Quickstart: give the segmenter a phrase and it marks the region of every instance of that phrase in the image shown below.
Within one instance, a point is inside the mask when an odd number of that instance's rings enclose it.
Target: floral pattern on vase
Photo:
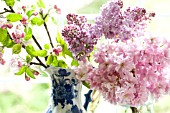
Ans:
[[[52,88],[51,99],[50,106],[46,112],[47,113],[84,113],[82,104],[81,103],[81,83],[76,79],[74,71],[70,69],[66,69],[50,67],[48,70],[49,73],[51,77],[52,82],[51,87]]]

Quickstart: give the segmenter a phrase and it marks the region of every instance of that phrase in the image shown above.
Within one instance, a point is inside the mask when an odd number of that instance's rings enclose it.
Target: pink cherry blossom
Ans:
[[[61,46],[57,46],[57,47],[53,49],[53,52],[58,56],[61,51],[62,53],[62,47]]]

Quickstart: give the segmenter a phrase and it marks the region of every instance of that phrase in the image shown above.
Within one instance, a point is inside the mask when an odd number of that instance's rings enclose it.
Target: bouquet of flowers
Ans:
[[[147,24],[148,20],[155,16],[155,13],[147,13],[145,9],[137,7],[133,9],[129,8],[124,11],[121,10],[123,6],[123,2],[119,0],[115,1],[110,1],[105,4],[101,9],[100,15],[95,19],[94,34],[99,37],[104,36],[104,40],[98,42],[94,50],[94,54],[90,54],[94,61],[93,63],[87,60],[79,62],[79,66],[75,70],[79,79],[84,80],[89,83],[91,88],[100,92],[105,99],[114,104],[129,106],[131,107],[134,113],[138,112],[136,107],[144,105],[150,97],[156,100],[163,95],[169,93],[170,84],[169,69],[170,58],[169,54],[170,50],[170,42],[164,38],[156,37],[151,35],[145,31]]]
[[[149,95],[155,99],[157,99],[162,95],[168,93],[170,84],[168,73],[169,63],[170,59],[169,54],[170,42],[164,39],[150,35],[145,31],[148,23],[155,14],[156,13],[149,13],[143,8],[137,7],[133,9],[129,8],[123,11],[123,3],[121,0],[109,1],[101,7],[100,15],[96,17],[94,24],[89,24],[84,16],[79,16],[75,14],[67,14],[67,24],[61,32],[57,32],[57,37],[52,37],[48,28],[47,22],[49,18],[56,24],[55,18],[50,15],[54,12],[60,14],[60,9],[55,5],[47,11],[45,10],[45,4],[40,0],[37,2],[37,6],[28,7],[22,6],[21,11],[16,13],[14,9],[15,0],[5,0],[4,2],[9,8],[4,8],[4,12],[1,12],[0,23],[0,62],[3,66],[5,63],[5,59],[3,55],[8,49],[12,49],[12,53],[20,56],[12,59],[11,65],[16,65],[18,70],[14,73],[17,75],[24,75],[26,80],[35,79],[35,75],[40,73],[38,69],[34,68],[34,65],[38,65],[47,69],[49,66],[66,68],[74,67],[78,79],[82,81],[84,85],[92,89],[97,90],[102,94],[105,99],[114,104],[127,105],[135,107],[142,105],[147,101]],[[33,28],[39,26],[44,26],[46,32],[49,40],[49,42],[42,45],[39,40],[33,33]],[[72,62],[67,62],[69,56]]]

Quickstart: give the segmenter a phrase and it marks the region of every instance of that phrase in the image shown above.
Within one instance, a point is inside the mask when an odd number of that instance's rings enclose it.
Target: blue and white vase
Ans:
[[[66,69],[54,67],[49,67],[47,70],[47,71],[50,75],[52,83],[51,86],[52,91],[51,95],[50,104],[48,110],[45,112],[48,113],[86,113],[86,112],[82,105],[81,100],[81,91],[82,87],[81,83],[77,80],[74,71],[71,69]],[[87,101],[86,102],[87,104]]]

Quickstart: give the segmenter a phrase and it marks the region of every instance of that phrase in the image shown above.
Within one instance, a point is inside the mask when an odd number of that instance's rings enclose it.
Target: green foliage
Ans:
[[[60,33],[59,31],[57,34],[56,40],[58,44],[59,43],[61,44],[59,45],[64,45],[65,43],[65,42]]]
[[[0,42],[4,42],[7,36],[7,29],[1,29],[0,27]]]
[[[11,36],[7,35],[6,39],[2,42],[3,46],[7,47],[8,48],[14,47],[12,46],[15,45],[14,41],[10,39],[10,37]]]
[[[48,73],[47,75],[46,71],[43,70],[45,69],[41,69],[40,65],[38,68],[38,72],[39,72],[41,76],[46,77],[48,77]]]
[[[33,84],[30,86],[29,87],[27,91],[27,83],[23,84],[19,84],[19,82],[18,81],[18,85],[22,86],[18,88],[20,89],[16,89],[17,90],[16,92],[8,91],[7,87],[5,90],[6,91],[1,91],[0,94],[0,113],[40,113],[44,112],[44,111],[48,105],[49,98],[50,96],[48,92],[49,88],[50,87],[48,83],[45,83]],[[25,85],[25,89],[24,87]],[[23,90],[22,92],[22,88]],[[42,101],[43,99],[43,103]],[[23,85],[23,88],[22,87]],[[26,96],[23,96],[24,95]]]
[[[26,58],[26,62],[29,63],[31,62],[33,58],[29,55],[27,55]]]
[[[37,56],[41,57],[45,57],[47,55],[47,51],[45,50],[37,50],[35,51],[37,55]]]
[[[43,0],[38,0],[37,2],[37,6],[41,8],[45,8],[45,4],[44,4]]]
[[[40,17],[33,17],[31,20],[31,24],[34,25],[36,25],[41,26],[44,22],[44,20]]]
[[[15,3],[15,0],[5,0],[6,5],[9,6],[13,7]]]
[[[88,88],[90,88],[90,84],[86,83],[88,82],[82,81],[82,84]]]
[[[56,25],[58,24],[54,17],[51,17],[53,23]]]
[[[58,67],[59,63],[58,65],[58,59],[56,55],[54,55],[53,58],[52,66],[57,67]]]
[[[31,9],[30,11],[29,9],[26,13],[26,15],[30,18],[31,17],[35,10]]]
[[[11,13],[12,14],[8,14],[6,17],[8,21],[15,22],[22,20],[22,15],[21,14]]]
[[[47,51],[48,50],[50,49],[50,45],[49,44],[45,44],[44,47]]]
[[[21,44],[15,44],[12,48],[12,53],[15,54],[19,54],[21,52],[21,48],[22,48]]]
[[[19,70],[16,74],[15,72],[15,75],[22,75],[26,70],[26,66],[24,64]]]
[[[45,50],[35,50],[33,46],[31,45],[27,45],[25,49],[26,49],[26,51],[30,56],[35,57],[37,56],[44,57],[47,55],[47,51]]]
[[[68,49],[67,45],[59,32],[58,32],[56,40],[58,44],[59,43],[61,45],[62,49],[62,54],[64,58],[66,54],[67,55],[72,58],[73,58],[72,54]]]
[[[58,67],[65,68],[67,68],[67,63],[66,65],[65,61],[62,60],[58,60]]]
[[[77,60],[73,59],[71,63],[71,66],[78,66],[79,65]]]
[[[34,79],[35,79],[35,77],[33,71],[28,67],[26,67],[26,71],[25,71],[28,76]]]
[[[37,56],[37,54],[33,46],[31,45],[27,45],[25,49],[26,49],[26,51],[29,55],[33,57]]]
[[[24,30],[25,34],[24,40],[28,41],[28,40],[32,38],[32,29],[30,27],[26,27]]]
[[[51,64],[53,61],[53,55],[49,55],[47,58],[46,64],[48,65],[52,65]]]

